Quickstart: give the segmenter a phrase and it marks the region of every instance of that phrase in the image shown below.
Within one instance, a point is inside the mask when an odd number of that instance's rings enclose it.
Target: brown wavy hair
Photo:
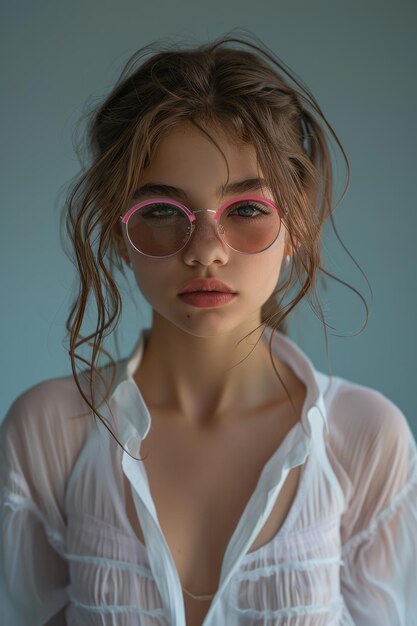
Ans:
[[[359,332],[366,326],[368,315],[367,303],[358,291],[323,268],[320,248],[323,225],[329,217],[338,239],[344,248],[333,221],[333,176],[328,131],[340,150],[347,166],[347,179],[341,200],[347,191],[350,177],[349,162],[341,144],[310,91],[269,48],[253,35],[229,33],[212,41],[195,46],[188,44],[152,43],[136,51],[127,62],[110,94],[89,113],[86,137],[89,163],[83,166],[68,194],[62,213],[77,270],[78,293],[75,297],[66,323],[72,372],[79,391],[95,416],[100,419],[118,443],[122,445],[98,410],[98,405],[93,398],[97,381],[105,379],[97,361],[103,353],[110,358],[111,381],[105,388],[103,402],[107,401],[113,382],[117,364],[103,347],[103,339],[114,331],[120,318],[122,302],[114,274],[115,268],[125,277],[125,270],[120,251],[121,230],[119,217],[124,211],[159,142],[174,126],[187,122],[196,126],[220,148],[206,130],[211,127],[226,130],[231,138],[254,146],[262,173],[276,203],[283,209],[285,224],[294,251],[289,267],[282,271],[276,288],[261,310],[261,324],[288,333],[288,315],[305,296],[324,325],[328,359],[327,325],[317,292],[318,273],[332,277],[355,291],[366,306],[366,320]],[[97,309],[97,326],[92,334],[83,337],[81,330],[90,293],[94,296]],[[81,373],[89,380],[89,396],[81,383],[76,368],[76,358],[89,366]],[[83,358],[76,350],[84,344],[92,348],[90,361]],[[284,297],[296,287],[300,287],[293,298],[284,305]],[[284,386],[271,355],[272,332],[269,344],[272,365]]]

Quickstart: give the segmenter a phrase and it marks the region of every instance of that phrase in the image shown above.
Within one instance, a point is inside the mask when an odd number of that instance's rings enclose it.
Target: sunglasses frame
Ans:
[[[215,213],[213,217],[216,224],[216,231],[220,237],[222,234],[219,229],[220,226],[219,221],[224,211],[230,206],[236,203],[246,200],[256,201],[270,206],[277,211],[280,219],[280,226],[277,234],[274,240],[265,248],[256,252],[243,252],[234,248],[226,241],[224,241],[228,247],[237,252],[243,254],[258,254],[270,248],[275,242],[280,234],[283,216],[281,211],[275,202],[269,199],[257,196],[240,196],[229,201],[222,205],[217,211],[209,208],[205,208],[194,211],[191,210],[181,203],[168,197],[157,197],[141,201],[130,208],[125,215],[121,215],[120,219],[125,228],[127,238],[134,249],[139,253],[150,258],[167,258],[176,255],[188,245],[194,231],[196,218],[195,214],[204,211]],[[131,216],[139,209],[143,207],[157,202],[162,202],[171,204],[183,211],[188,217],[190,224],[190,229],[188,238],[182,247],[172,254],[159,256],[157,255],[150,255],[138,250],[129,237],[128,228],[128,222]]]

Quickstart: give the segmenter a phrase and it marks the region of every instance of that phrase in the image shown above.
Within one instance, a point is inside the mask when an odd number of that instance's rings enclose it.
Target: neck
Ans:
[[[227,420],[229,415],[236,415],[277,399],[277,394],[285,392],[272,366],[267,343],[262,337],[263,325],[240,343],[238,342],[261,323],[259,319],[243,327],[235,328],[229,332],[210,337],[192,335],[169,323],[166,319],[156,315],[145,344],[142,361],[134,377],[149,408],[164,410],[182,424],[191,426],[212,425]],[[285,383],[286,366],[275,358],[274,362]]]

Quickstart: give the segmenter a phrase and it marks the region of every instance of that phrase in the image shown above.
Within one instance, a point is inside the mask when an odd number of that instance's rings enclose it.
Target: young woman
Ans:
[[[91,160],[67,198],[67,224],[79,273],[79,291],[67,321],[73,374],[39,383],[16,398],[2,424],[1,505],[1,611],[5,625],[208,626],[410,626],[417,623],[417,448],[404,414],[386,397],[376,390],[320,372],[287,334],[287,317],[302,298],[315,299],[318,272],[331,275],[321,266],[321,232],[326,219],[332,218],[332,172],[325,119],[315,99],[264,46],[228,36],[197,47],[152,51],[147,47],[129,62],[112,92],[92,117],[89,133]],[[138,331],[138,340],[129,357],[98,366],[104,338],[115,330],[122,305],[113,270],[125,271],[124,262],[132,271],[137,287],[153,308],[152,326]],[[90,295],[97,303],[97,329],[86,338],[80,333]],[[78,346],[93,346],[91,359],[85,359],[77,352]],[[76,359],[88,365],[77,372]]]

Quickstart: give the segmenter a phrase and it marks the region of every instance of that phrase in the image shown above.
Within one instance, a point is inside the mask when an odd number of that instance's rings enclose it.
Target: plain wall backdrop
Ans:
[[[74,269],[60,245],[59,218],[64,188],[80,168],[72,143],[76,126],[87,104],[98,103],[111,89],[128,57],[137,49],[153,41],[167,39],[200,43],[236,28],[249,30],[271,48],[310,88],[345,149],[351,165],[350,189],[333,214],[340,237],[369,280],[373,291],[372,303],[365,279],[327,226],[323,249],[327,269],[360,291],[370,306],[368,325],[362,333],[355,335],[365,319],[365,309],[355,293],[329,278],[327,291],[321,291],[327,321],[338,330],[328,332],[332,373],[378,389],[400,407],[417,437],[417,403],[415,394],[416,312],[416,115],[417,4],[403,0],[380,1],[298,0],[248,2],[244,0],[200,2],[75,0],[71,2],[22,0],[17,3],[3,2],[1,25],[1,181],[1,339],[0,420],[16,396],[41,380],[71,374],[70,361],[64,346],[66,318],[74,285]],[[290,334],[320,370],[327,371],[324,334],[320,322],[307,304],[294,317]],[[119,281],[124,299],[120,338],[122,356],[131,351],[141,325],[150,325],[150,307],[139,294],[129,297],[129,287]],[[335,198],[339,198],[345,182],[345,170],[336,171]],[[130,280],[130,289],[135,293],[137,285]],[[136,309],[145,310],[145,319]]]

